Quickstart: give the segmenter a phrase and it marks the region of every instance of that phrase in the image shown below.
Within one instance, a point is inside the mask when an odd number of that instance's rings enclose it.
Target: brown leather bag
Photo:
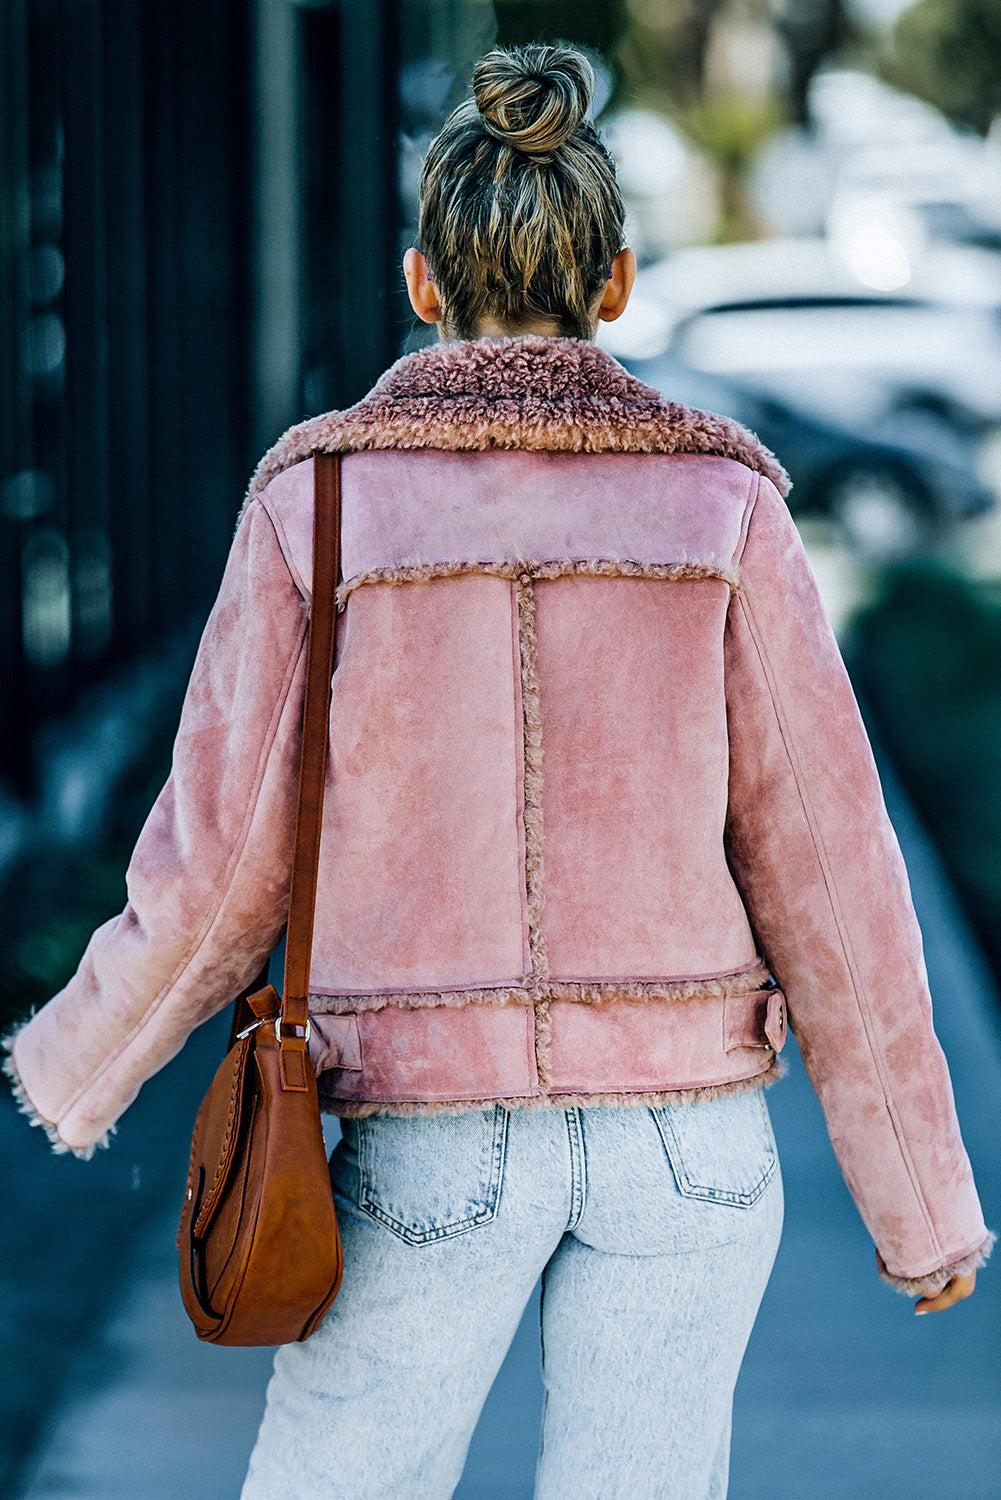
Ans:
[[[339,576],[340,464],[338,455],[315,454],[313,582],[297,818],[282,998],[266,982],[266,973],[235,1002],[229,1049],[205,1097],[196,1120],[178,1239],[182,1298],[200,1339],[224,1345],[269,1345],[303,1340],[316,1330],[337,1294],[342,1275],[343,1259],[321,1126],[315,1074],[307,1052],[309,973],[327,749],[336,612],[335,593]]]

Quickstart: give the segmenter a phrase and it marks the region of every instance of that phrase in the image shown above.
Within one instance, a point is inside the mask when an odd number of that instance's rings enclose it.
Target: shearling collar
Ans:
[[[403,357],[386,372],[367,396],[346,411],[327,413],[292,427],[265,455],[251,480],[248,501],[279,473],[316,452],[427,448],[452,451],[514,448],[547,451],[691,453],[731,457],[770,478],[784,495],[791,485],[781,465],[751,432],[732,420],[663,401],[658,392],[637,380],[607,353],[588,341],[534,336],[438,344]]]

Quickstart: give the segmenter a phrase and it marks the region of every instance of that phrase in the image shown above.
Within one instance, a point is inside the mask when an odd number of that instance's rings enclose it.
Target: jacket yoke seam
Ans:
[[[248,809],[223,877],[219,899],[209,913],[206,922],[191,948],[155,996],[141,1017],[100,1067],[71,1097],[60,1113],[57,1127],[127,1051],[148,1024],[212,935],[229,895],[251,832],[259,804],[261,787],[273,744],[306,641],[308,619],[304,619],[289,659],[279,695],[264,737]]]
[[[311,590],[307,589],[305,581],[294,562],[291,544],[284,525],[276,509],[267,498],[267,490],[268,486],[258,497],[262,508],[272,524],[280,550],[291,578],[306,605],[311,602]]]
[[[813,816],[791,735],[781,708],[781,698],[763,640],[756,628],[750,599],[745,592],[738,603],[743,609],[765,681],[803,813],[824,879],[824,884],[849,974],[852,990],[883,1097],[884,1105],[917,1203],[937,1254],[944,1253],[900,1126],[881,1055],[873,1033],[871,1013],[858,979],[857,964],[844,918],[833,873],[822,835]]]
[[[749,484],[736,545],[732,557],[732,565],[735,569],[741,560],[748,540],[751,519],[760,491],[762,475],[752,471]],[[738,579],[738,587],[734,592],[740,594],[741,590]]]

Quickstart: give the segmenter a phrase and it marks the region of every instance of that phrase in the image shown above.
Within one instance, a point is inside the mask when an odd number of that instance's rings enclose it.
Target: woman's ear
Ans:
[[[634,252],[627,247],[619,251],[613,259],[607,285],[600,302],[597,315],[601,321],[613,321],[619,317],[626,307],[636,276],[636,258]]]
[[[416,315],[425,323],[437,323],[441,321],[441,304],[436,287],[429,273],[427,263],[422,253],[411,247],[406,251],[403,262],[403,269],[406,280],[409,299]]]

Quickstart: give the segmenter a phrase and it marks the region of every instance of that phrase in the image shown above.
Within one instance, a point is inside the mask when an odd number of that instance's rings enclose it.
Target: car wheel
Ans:
[[[860,467],[845,471],[832,478],[822,496],[822,504],[834,521],[845,545],[868,562],[883,565],[899,561],[921,550],[929,541],[932,531],[932,520],[925,495],[917,482],[887,469]]]

